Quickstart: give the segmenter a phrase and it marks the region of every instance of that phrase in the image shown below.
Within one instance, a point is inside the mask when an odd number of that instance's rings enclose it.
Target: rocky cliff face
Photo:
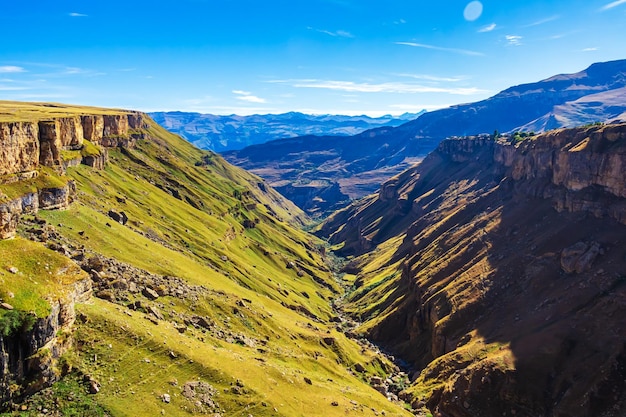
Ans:
[[[36,169],[39,163],[39,155],[40,147],[38,123],[24,122],[16,122],[14,123],[0,123],[0,176],[20,172],[30,171]]]
[[[77,159],[63,160],[62,152],[82,150],[85,138],[96,145],[108,147],[132,147],[137,137],[143,134],[136,131],[147,127],[142,113],[131,113],[108,115],[89,115],[59,118],[34,122],[0,123],[0,184],[6,184],[32,180],[39,175],[38,168],[42,166],[51,167],[61,174],[70,166],[82,163],[97,169],[103,169],[108,159],[108,150],[102,149],[99,154],[79,155]],[[0,204],[0,239],[14,237],[21,213],[33,213],[40,209],[60,209],[67,208],[74,192],[74,183],[70,181],[62,181],[65,185],[54,187],[43,186],[35,193],[28,193]]]
[[[38,193],[29,193],[3,204],[0,204],[0,239],[7,239],[15,236],[20,216],[24,213],[33,213],[37,211],[39,207],[39,202]]]
[[[518,416],[617,416],[626,406],[626,347],[622,336],[626,331],[622,317],[626,313],[625,258],[626,230],[623,168],[626,156],[626,124],[554,131],[522,140],[513,137],[494,140],[487,136],[446,140],[418,166],[384,183],[378,196],[372,196],[331,218],[322,228],[333,244],[342,244],[343,253],[360,255],[348,265],[348,272],[360,271],[347,307],[364,318],[367,334],[411,362],[416,368],[413,385],[404,392],[416,408],[427,407],[435,416],[460,417],[501,415]]]
[[[140,130],[147,127],[142,113],[130,113],[107,115],[89,115],[57,118],[53,120],[46,120],[30,122],[0,123],[0,177],[35,170],[41,165],[62,169],[61,152],[65,150],[81,150],[85,138],[96,145],[101,145],[106,147],[129,146],[133,144],[133,137],[138,134],[128,129]]]
[[[100,115],[86,115],[81,117],[81,121],[83,126],[83,130],[84,138],[97,145],[100,144],[104,135],[104,117]]]
[[[19,397],[31,394],[57,381],[62,374],[57,368],[58,360],[71,346],[71,330],[76,318],[74,307],[75,303],[85,302],[91,297],[92,289],[91,280],[87,278],[75,283],[65,298],[52,303],[50,315],[36,320],[31,330],[8,336],[0,336],[0,404],[4,404]]]

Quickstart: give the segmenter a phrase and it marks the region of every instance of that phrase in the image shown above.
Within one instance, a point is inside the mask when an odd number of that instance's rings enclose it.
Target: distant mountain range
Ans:
[[[421,115],[424,111],[417,113],[406,113],[399,116],[393,116],[389,115],[376,118],[365,116],[321,115],[312,115],[295,112],[276,114],[241,116],[235,115],[225,116],[175,111],[177,112],[157,112],[149,113],[154,120],[169,131],[180,135],[199,148],[211,150],[218,152],[241,149],[248,146],[263,143],[272,140],[308,135],[320,135],[349,136],[357,134],[369,129],[385,126],[398,126]]]
[[[540,132],[560,127],[571,127],[599,121],[604,122],[626,118],[626,60],[594,64],[580,73],[559,75],[538,82],[511,87],[485,100],[425,113],[416,119],[394,128],[377,128],[349,137],[292,138],[275,141],[223,154],[228,160],[265,178],[282,193],[311,214],[324,214],[336,209],[348,201],[376,191],[382,181],[401,172],[433,150],[446,137],[521,130]]]

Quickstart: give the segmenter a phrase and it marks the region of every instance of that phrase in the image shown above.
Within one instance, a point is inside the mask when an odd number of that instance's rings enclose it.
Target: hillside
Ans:
[[[308,138],[282,140],[224,153],[227,160],[265,178],[282,193],[311,214],[328,214],[351,199],[359,198],[376,191],[382,181],[405,170],[436,147],[439,142],[448,137],[498,132],[509,132],[525,129],[538,132],[559,127],[572,127],[594,122],[612,120],[624,113],[626,78],[626,60],[594,64],[579,73],[555,76],[539,82],[512,87],[480,102],[459,105],[426,113],[414,120],[395,128],[381,128],[367,131],[349,138],[325,137],[313,141]],[[315,194],[324,194],[317,200]]]
[[[243,116],[233,115],[227,116],[175,111],[177,112],[154,112],[149,114],[157,123],[174,133],[178,134],[199,148],[219,152],[241,149],[245,147],[278,139],[309,135],[316,135],[351,136],[373,128],[384,126],[397,126],[416,118],[421,114],[406,113],[400,116],[386,116],[375,118],[364,116],[320,115],[312,115],[295,112],[280,114],[274,114]]]
[[[622,175],[626,157],[626,123],[551,131],[542,135],[512,136],[495,139],[489,135],[445,140],[418,166],[385,182],[378,192],[331,216],[317,232],[330,238],[334,250],[353,259],[343,270],[355,284],[344,304],[345,311],[365,322],[358,330],[416,366],[411,385],[401,395],[418,407],[425,406],[435,415],[457,417],[509,415],[522,416],[547,416],[608,417],[623,416],[626,408],[626,347],[624,343],[626,303],[625,269],[626,265],[626,183]]]
[[[101,416],[185,416],[193,414],[275,416],[343,415],[354,412],[365,415],[410,415],[393,394],[382,395],[369,385],[373,377],[405,381],[395,366],[366,342],[348,338],[330,302],[341,295],[341,288],[324,261],[324,243],[300,229],[308,221],[301,211],[255,176],[230,165],[213,152],[202,151],[163,129],[143,113],[45,104],[0,102],[3,120],[0,124],[0,315],[1,408],[10,415]]]

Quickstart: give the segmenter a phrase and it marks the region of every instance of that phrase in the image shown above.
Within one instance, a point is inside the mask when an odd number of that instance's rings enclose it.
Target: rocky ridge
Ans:
[[[376,191],[381,183],[409,168],[436,148],[446,137],[489,134],[495,131],[512,133],[519,130],[541,132],[555,128],[579,126],[588,123],[613,121],[623,117],[626,88],[626,60],[594,64],[579,73],[558,75],[538,82],[514,86],[482,101],[458,105],[425,113],[414,120],[395,127],[372,129],[350,137],[304,137],[278,140],[224,153],[227,160],[264,178],[272,185],[289,193],[289,197],[302,208],[315,215],[328,215],[339,207],[344,207],[352,200],[360,198]],[[316,187],[326,195],[322,202],[311,196],[310,187],[301,187],[324,179],[323,187]],[[329,185],[339,186],[340,193],[329,194],[325,192]]]
[[[411,386],[400,394],[411,397],[415,406],[425,406],[433,415],[460,417],[493,415],[524,416],[619,416],[626,403],[623,388],[625,373],[622,316],[626,311],[624,281],[626,221],[623,169],[626,153],[626,125],[620,124],[551,131],[541,135],[484,136],[446,139],[420,165],[384,183],[379,192],[334,215],[320,229],[344,255],[358,255],[344,270],[356,274],[355,291],[346,304],[346,312],[364,318],[363,332],[416,367]]]

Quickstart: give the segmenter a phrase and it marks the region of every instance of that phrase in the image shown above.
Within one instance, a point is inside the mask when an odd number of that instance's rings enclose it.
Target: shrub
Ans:
[[[23,311],[11,310],[3,314],[0,318],[0,334],[5,337],[9,336],[18,331],[30,331],[35,323],[36,317],[32,314]]]

